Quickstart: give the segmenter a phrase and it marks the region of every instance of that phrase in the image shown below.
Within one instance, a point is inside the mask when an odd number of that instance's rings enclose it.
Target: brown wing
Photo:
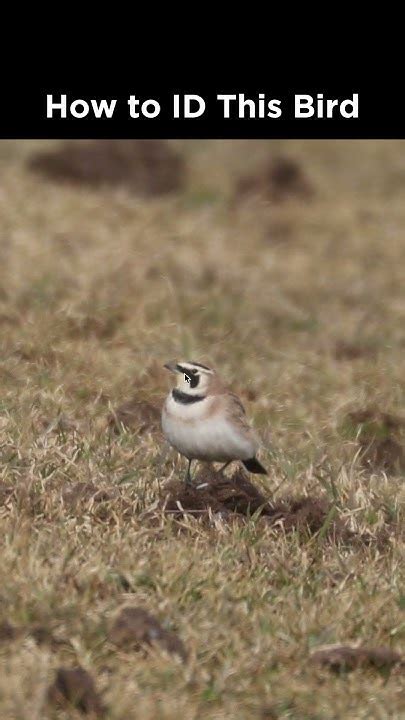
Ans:
[[[229,396],[231,400],[231,407],[235,409],[233,411],[238,412],[244,416],[246,415],[246,412],[241,400],[240,399],[235,393],[231,392],[228,392]]]
[[[230,418],[240,429],[241,431],[259,446],[259,440],[255,432],[249,423],[247,418],[245,409],[239,397],[235,394],[230,392],[231,393],[227,393],[227,411]]]

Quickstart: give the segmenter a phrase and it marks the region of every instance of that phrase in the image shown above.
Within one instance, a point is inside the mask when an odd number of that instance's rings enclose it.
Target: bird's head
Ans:
[[[215,371],[203,364],[189,361],[170,361],[163,366],[172,372],[176,375],[176,388],[182,392],[191,395],[205,395],[210,388],[215,376]]]

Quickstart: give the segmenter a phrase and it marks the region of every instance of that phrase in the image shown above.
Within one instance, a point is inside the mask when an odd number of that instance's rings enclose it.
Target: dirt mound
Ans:
[[[210,513],[218,513],[225,518],[249,516],[258,512],[264,521],[287,532],[296,531],[313,535],[323,530],[327,537],[342,541],[350,541],[355,537],[325,497],[287,497],[275,502],[265,495],[253,485],[242,470],[237,470],[231,478],[225,477],[222,473],[206,468],[199,473],[190,487],[183,482],[175,481],[165,485],[166,494],[162,506],[165,512],[179,519],[185,515],[207,518]]]
[[[138,650],[147,646],[158,645],[169,654],[178,656],[184,662],[187,658],[187,653],[184,645],[174,632],[166,630],[156,618],[142,608],[128,606],[123,608],[115,620],[111,628],[109,635],[109,640],[115,645],[121,648]]]
[[[338,340],[335,345],[334,350],[334,355],[337,361],[352,361],[362,359],[369,359],[375,357],[376,353],[376,348],[375,348],[369,344],[363,343],[350,342],[343,340]]]
[[[370,667],[379,670],[389,670],[400,663],[403,668],[403,661],[401,655],[386,647],[357,647],[341,645],[337,645],[317,650],[311,656],[311,662],[317,664],[322,665],[335,672],[346,672],[361,668],[365,668]]]
[[[104,717],[106,710],[96,689],[94,681],[87,671],[80,667],[72,668],[62,668],[57,669],[56,678],[48,690],[48,701],[54,705],[69,708],[69,706],[93,717]]]
[[[247,197],[257,196],[264,199],[279,202],[293,197],[307,199],[313,196],[314,192],[313,186],[299,162],[286,156],[271,157],[257,172],[241,178],[237,183],[235,190],[235,200]]]
[[[93,140],[91,141],[67,141],[54,150],[37,153],[31,157],[28,164],[30,169],[41,174],[54,181],[88,185],[93,187],[112,186],[124,186],[142,196],[157,196],[182,190],[185,178],[185,164],[183,159],[166,141],[158,140]]]
[[[405,419],[372,407],[348,412],[342,421],[341,430],[343,436],[356,442],[361,450],[361,461],[364,466],[372,470],[383,470],[390,473],[402,472],[405,468]]]
[[[179,517],[186,513],[198,517],[210,511],[215,513],[219,512],[227,516],[230,512],[246,515],[250,515],[262,508],[262,514],[269,514],[268,500],[249,480],[241,470],[236,471],[232,477],[228,478],[221,473],[207,467],[202,469],[195,478],[192,485],[187,485],[181,481],[174,481],[165,486],[165,491],[169,491],[165,500],[165,511]]]
[[[282,522],[285,531],[289,532],[294,530],[307,531],[311,534],[317,533],[324,527],[331,509],[330,503],[323,497],[302,497],[296,498],[292,497],[283,499],[272,505],[272,522]],[[326,528],[329,534],[332,530],[340,536],[342,533],[342,527],[340,522],[335,519],[331,524],[333,527]]]

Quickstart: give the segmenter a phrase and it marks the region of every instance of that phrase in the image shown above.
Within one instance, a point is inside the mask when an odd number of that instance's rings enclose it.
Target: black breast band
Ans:
[[[172,392],[173,399],[177,402],[184,404],[190,404],[195,403],[201,401],[205,399],[205,395],[192,395],[181,391],[175,388]]]

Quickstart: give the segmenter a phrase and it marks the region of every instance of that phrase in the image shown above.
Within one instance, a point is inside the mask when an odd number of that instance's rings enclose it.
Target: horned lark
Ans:
[[[190,467],[193,460],[225,463],[222,470],[233,460],[241,460],[247,470],[253,473],[267,474],[265,469],[256,458],[259,445],[259,441],[247,420],[244,408],[238,397],[227,389],[217,373],[212,369],[200,363],[172,361],[163,366],[176,374],[176,386],[167,397],[162,410],[162,427],[164,435],[172,446],[189,460],[185,483],[191,483]]]

